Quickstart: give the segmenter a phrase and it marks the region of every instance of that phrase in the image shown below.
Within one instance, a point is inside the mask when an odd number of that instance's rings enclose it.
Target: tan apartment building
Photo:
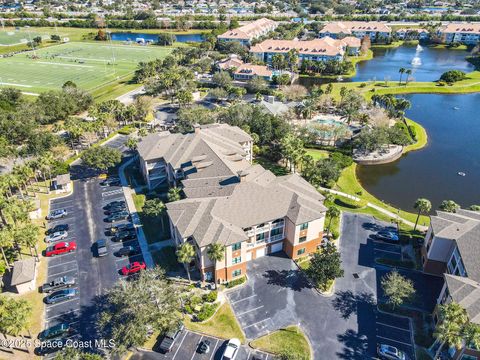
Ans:
[[[319,31],[319,35],[321,38],[326,37],[330,37],[336,39],[345,38],[343,37],[352,36],[361,39],[368,35],[372,42],[384,39],[388,39],[391,37],[392,29],[387,25],[385,23],[373,21],[369,22],[355,21],[339,21],[337,22],[329,22]]]
[[[480,23],[451,23],[447,25],[439,28],[437,35],[440,41],[447,44],[455,42],[470,45],[476,45],[480,40]]]
[[[148,182],[153,183],[159,168],[163,169],[165,181],[182,188],[186,199],[166,204],[172,237],[177,246],[187,242],[191,243],[196,250],[196,256],[191,265],[199,270],[204,280],[209,281],[225,282],[245,275],[247,262],[266,255],[283,251],[292,259],[304,256],[316,251],[322,240],[326,209],[323,204],[324,197],[312,186],[297,174],[278,177],[260,165],[251,163],[251,137],[241,129],[223,124],[200,126],[193,134],[172,134],[168,133],[150,134],[140,142],[138,148],[140,165]],[[224,259],[216,264],[210,260],[207,254],[209,246],[214,243],[218,243],[226,247]]]
[[[278,23],[272,20],[266,18],[262,18],[248,24],[235,29],[230,30],[218,36],[218,41],[237,41],[246,46],[249,46],[253,40],[265,35],[274,30],[275,30],[278,25]]]
[[[480,212],[459,209],[456,213],[450,213],[438,211],[436,216],[431,216],[431,223],[426,235],[422,252],[423,269],[427,273],[443,276],[445,281],[436,304],[443,304],[453,301],[461,305],[467,312],[470,321],[480,325]],[[467,344],[461,351],[451,347],[449,352],[453,359],[466,360],[480,359],[480,349],[475,349]],[[437,320],[435,310],[434,315],[435,322]]]

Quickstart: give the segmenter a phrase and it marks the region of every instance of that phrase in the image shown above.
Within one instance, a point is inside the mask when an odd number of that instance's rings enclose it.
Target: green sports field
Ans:
[[[155,46],[125,45],[102,43],[77,43],[73,42],[39,49],[35,53],[31,51],[18,54],[10,57],[0,58],[0,87],[15,87],[27,93],[37,94],[43,91],[60,88],[68,80],[75,82],[81,88],[91,91],[119,80],[133,72],[139,62],[151,60],[157,58],[163,58],[171,52],[172,48],[159,47]]]
[[[1,29],[0,27],[0,46],[7,46],[25,43],[38,36],[40,36],[44,39],[49,39],[51,34],[55,34],[54,30],[51,32],[39,31],[36,29],[28,29],[22,28],[18,30],[14,28],[9,28]],[[62,35],[59,33],[60,37]]]

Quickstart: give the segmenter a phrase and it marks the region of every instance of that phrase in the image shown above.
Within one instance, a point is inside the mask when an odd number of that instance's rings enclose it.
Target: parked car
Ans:
[[[107,222],[115,222],[124,220],[128,219],[130,215],[129,214],[127,211],[123,211],[123,212],[116,213],[107,217],[105,220]]]
[[[208,354],[210,351],[211,342],[207,339],[201,341],[198,346],[197,351],[198,353],[203,354]]]
[[[224,351],[222,356],[222,360],[231,360],[235,359],[238,353],[241,343],[239,339],[235,338],[229,340]]]
[[[58,338],[64,336],[72,331],[72,328],[66,323],[61,323],[44,330],[39,334],[38,339],[41,341]]]
[[[49,293],[55,290],[57,290],[74,286],[76,282],[74,277],[68,276],[62,276],[42,285],[40,290],[44,293]]]
[[[115,178],[109,178],[105,180],[104,179],[101,183],[100,181],[100,186],[104,187],[113,186],[119,186],[121,183],[119,179]]]
[[[407,357],[405,353],[390,345],[384,344],[379,344],[377,347],[377,353],[379,357],[383,359],[394,360],[407,360]]]
[[[144,262],[140,262],[136,261],[138,262],[134,262],[123,267],[121,270],[122,275],[127,276],[127,275],[131,275],[137,273],[146,268],[146,266]]]
[[[34,351],[35,355],[40,356],[44,356],[58,352],[67,347],[68,342],[68,338],[56,338],[54,339],[42,341],[41,342],[38,347],[36,347]]]
[[[126,207],[124,206],[114,206],[116,207],[112,207],[106,210],[104,210],[104,214],[106,215],[110,215],[121,212],[126,211]]]
[[[171,351],[176,340],[181,332],[184,328],[184,327],[183,323],[179,322],[176,327],[168,331],[165,335],[160,344],[159,349],[162,353],[167,353]]]
[[[60,224],[58,225],[57,225],[52,228],[48,229],[45,233],[47,235],[49,235],[57,232],[64,231],[68,231],[69,229],[69,225],[67,224]]]
[[[126,246],[121,248],[116,252],[115,251],[115,255],[120,257],[125,256],[131,256],[139,254],[140,251],[138,247],[130,246]]]
[[[70,242],[61,242],[47,248],[45,252],[45,256],[49,257],[62,254],[71,252],[75,250],[77,246],[76,242],[72,241]]]
[[[47,220],[51,220],[63,218],[67,216],[68,214],[67,210],[65,209],[58,209],[50,212],[46,217]]]
[[[117,241],[115,242],[122,241],[131,240],[136,238],[136,235],[135,230],[128,230],[126,231],[122,231],[115,234],[116,235],[112,237],[112,241]]]
[[[74,289],[62,289],[64,290],[60,290],[56,291],[45,297],[45,302],[48,304],[53,304],[57,303],[71,299],[76,296],[78,290]]]
[[[113,207],[122,206],[126,206],[126,202],[122,200],[120,201],[113,201],[109,203],[102,208],[105,210],[107,210]]]
[[[115,233],[127,230],[132,230],[135,228],[133,223],[125,223],[127,224],[122,224],[114,226],[112,226],[107,230],[110,235],[114,235]]]
[[[383,230],[378,232],[377,233],[376,235],[377,239],[388,241],[397,242],[399,241],[399,236],[397,232],[393,231],[387,231]]]
[[[45,242],[48,243],[66,239],[68,236],[68,232],[66,231],[60,231],[47,235],[45,238]]]
[[[108,255],[108,250],[106,245],[106,241],[103,239],[98,239],[96,243],[96,251],[97,257],[103,257]]]

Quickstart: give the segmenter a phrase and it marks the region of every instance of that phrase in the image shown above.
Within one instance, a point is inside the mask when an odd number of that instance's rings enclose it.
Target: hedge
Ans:
[[[214,315],[215,312],[219,305],[218,303],[212,303],[214,304],[207,303],[203,305],[203,306],[199,313],[195,316],[195,320],[199,322],[202,322],[207,320]]]
[[[225,288],[233,288],[235,286],[242,284],[246,282],[246,278],[245,276],[241,276],[243,277],[233,280],[229,281],[225,286],[227,287]]]
[[[204,301],[211,303],[215,302],[217,299],[218,295],[217,291],[212,291],[207,294],[204,294],[202,297]]]

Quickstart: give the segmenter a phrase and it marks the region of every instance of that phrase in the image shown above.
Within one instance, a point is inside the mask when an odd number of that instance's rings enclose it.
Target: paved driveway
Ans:
[[[336,281],[334,296],[323,297],[309,286],[302,273],[291,260],[284,256],[266,256],[249,263],[247,269],[249,279],[245,285],[230,292],[228,297],[236,315],[249,340],[291,324],[301,326],[311,342],[315,359],[367,359],[375,357],[377,343],[388,343],[404,350],[413,358],[413,341],[408,320],[378,312],[376,306],[380,277],[392,269],[384,266],[376,266],[374,260],[380,253],[397,258],[401,255],[398,246],[372,241],[371,235],[375,229],[389,225],[374,221],[371,217],[345,213],[342,220],[342,238],[340,244],[344,276]],[[413,279],[418,290],[420,302],[427,308],[439,290],[436,284],[439,279],[433,279],[421,273],[408,271],[400,271],[406,276]]]

